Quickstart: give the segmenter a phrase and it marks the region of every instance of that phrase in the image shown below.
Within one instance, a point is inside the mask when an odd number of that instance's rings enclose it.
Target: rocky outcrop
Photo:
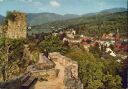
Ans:
[[[59,70],[54,68],[53,69],[43,70],[39,70],[35,68],[35,65],[32,65],[28,67],[27,70],[27,71],[32,74],[30,75],[36,78],[38,78],[38,80],[46,80],[47,81],[52,80],[58,77]]]
[[[64,78],[64,82],[65,88],[63,89],[83,89],[83,85],[79,79],[80,78],[75,78],[73,75],[73,74],[71,70],[73,69],[73,66],[68,66],[66,67],[64,72],[65,72]]]
[[[54,61],[56,63],[58,63],[64,67],[71,66],[72,67],[71,71],[74,77],[77,78],[78,78],[78,65],[76,61],[71,60],[71,59],[61,55],[60,53],[54,52],[55,53],[50,53],[49,58],[50,56],[50,59]]]
[[[71,59],[61,55],[60,53],[54,52],[55,53],[50,53],[49,58],[50,56],[50,59],[54,61],[56,64],[57,65],[58,64],[62,66],[63,66],[64,70],[63,74],[64,72],[63,76],[64,74],[62,81],[63,79],[64,89],[83,89],[83,85],[79,79],[78,76],[78,65],[76,61],[71,60]]]
[[[31,73],[33,77],[38,78],[38,80],[47,80],[48,81],[56,78],[57,77],[58,77],[59,70],[57,69],[55,69],[55,63],[48,58],[42,53],[39,53],[39,55],[38,62],[34,65],[32,65],[28,66],[27,71],[27,72]]]
[[[50,62],[45,61],[49,59],[51,61],[56,64],[55,65],[54,68],[44,68],[46,69],[42,68],[40,69],[36,67],[38,65],[32,65],[27,68],[27,71],[31,73],[31,76],[35,76],[34,77],[39,79],[35,85],[34,84],[34,89],[83,89],[83,85],[80,80],[78,76],[78,65],[76,61],[71,60],[71,59],[64,56],[59,53],[55,52],[54,53],[50,53],[48,57],[48,59],[47,59],[39,61],[39,64],[40,62],[43,67],[44,63],[45,62],[46,62],[45,64],[49,63]],[[43,57],[44,56],[40,55],[41,57],[38,58],[43,59]]]
[[[50,69],[51,69],[55,67],[55,66],[54,62],[53,62],[42,53],[39,54],[39,59],[37,64],[36,67],[37,69],[42,70],[47,69],[45,70]]]

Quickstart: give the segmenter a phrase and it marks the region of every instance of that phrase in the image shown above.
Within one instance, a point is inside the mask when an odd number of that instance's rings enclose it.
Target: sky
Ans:
[[[10,11],[15,10],[24,12],[29,13],[37,13],[46,12],[62,14],[80,14],[78,15],[89,13],[98,12],[105,9],[116,8],[121,8],[119,7],[127,8],[127,0],[0,0],[0,14],[5,16],[7,11]]]

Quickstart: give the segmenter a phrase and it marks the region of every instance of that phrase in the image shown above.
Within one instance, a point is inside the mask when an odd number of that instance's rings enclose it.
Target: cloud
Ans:
[[[101,9],[102,8],[106,7],[106,3],[104,2],[99,2],[98,5]]]
[[[35,6],[40,6],[44,5],[40,2],[37,1],[30,3]]]
[[[0,0],[0,2],[3,2],[5,0]]]
[[[28,0],[28,2],[32,2],[32,0]]]
[[[34,6],[42,6],[43,4],[41,2],[32,0],[19,0],[27,4]]]
[[[21,0],[19,1],[26,2],[35,2],[32,0]]]
[[[60,7],[60,3],[57,1],[53,0],[49,2],[51,6],[56,7]]]

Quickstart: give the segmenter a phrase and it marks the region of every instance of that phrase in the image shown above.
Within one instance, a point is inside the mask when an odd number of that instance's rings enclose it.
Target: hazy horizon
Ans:
[[[80,15],[84,14],[91,13],[99,12],[106,9],[117,8],[127,8],[127,0],[94,0],[96,1],[92,0],[46,0],[48,1],[44,0],[0,0],[0,15],[1,15],[5,16],[7,11],[11,11],[15,10],[27,13],[54,13],[63,15],[66,14],[75,14]]]

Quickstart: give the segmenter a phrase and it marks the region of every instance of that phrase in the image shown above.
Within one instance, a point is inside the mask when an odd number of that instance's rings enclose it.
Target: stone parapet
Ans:
[[[74,62],[73,60],[62,55],[60,53],[54,52],[55,53],[50,53],[49,56],[52,61],[53,59],[53,63],[54,62],[57,64],[59,64],[64,67],[64,78],[63,82],[64,86],[64,89],[83,89],[83,85],[78,77],[78,64],[75,60]]]
[[[49,55],[50,59],[54,61],[55,62],[56,62],[65,67],[70,66],[71,66],[72,70],[71,68],[72,73],[75,78],[78,78],[78,65],[76,61],[74,61],[71,59],[60,54],[61,53],[53,52],[55,53],[50,53]]]
[[[48,81],[49,80],[54,79],[58,77],[59,70],[58,69],[54,69],[53,67],[53,69],[43,70],[37,70],[35,67],[35,65],[32,65],[28,67],[27,70],[27,71],[31,73],[31,77],[32,76],[39,79],[39,80],[43,79]]]
[[[64,71],[64,81],[63,81],[65,86],[64,89],[83,89],[83,85],[78,77],[77,79],[73,76],[72,69],[74,67],[70,66],[67,66]]]

